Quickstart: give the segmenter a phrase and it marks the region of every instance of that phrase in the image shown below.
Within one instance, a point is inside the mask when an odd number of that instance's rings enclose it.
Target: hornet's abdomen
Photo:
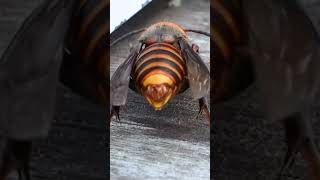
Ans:
[[[156,75],[162,75],[168,78],[167,83],[171,84],[175,84],[177,85],[184,80],[186,70],[185,63],[178,49],[171,45],[163,43],[156,43],[144,49],[138,57],[136,62],[134,71],[135,75],[136,82],[140,85],[147,85],[152,77]]]
[[[185,79],[186,73],[186,65],[184,60],[181,55],[180,51],[172,45],[165,43],[156,43],[147,47],[140,53],[134,66],[133,72],[133,76],[136,83],[137,88],[143,96],[145,96],[150,103],[157,109],[161,109],[173,96],[179,92],[181,86]]]

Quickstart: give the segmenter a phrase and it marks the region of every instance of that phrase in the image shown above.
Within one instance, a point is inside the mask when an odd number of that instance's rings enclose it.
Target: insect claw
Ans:
[[[110,124],[113,117],[115,117],[117,121],[121,122],[120,121],[120,117],[119,114],[120,110],[120,106],[112,106],[110,117]]]
[[[116,119],[120,122],[120,117],[118,112],[116,115]]]
[[[208,106],[205,98],[203,97],[199,99],[199,107],[200,107],[199,111],[198,116],[204,111],[206,115],[207,121],[208,119],[209,127],[210,125],[211,119],[210,112],[208,108]]]

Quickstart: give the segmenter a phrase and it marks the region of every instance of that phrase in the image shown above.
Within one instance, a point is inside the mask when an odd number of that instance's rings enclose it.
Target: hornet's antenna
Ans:
[[[131,36],[135,34],[139,33],[146,30],[146,28],[141,28],[143,29],[138,29],[127,33],[118,38],[110,44],[110,47],[114,46],[115,44],[129,36]],[[210,33],[198,30],[188,29],[184,29],[184,31],[188,32],[192,32],[204,35],[210,37]]]
[[[210,33],[198,30],[188,29],[184,29],[184,31],[188,32],[192,32],[204,35],[210,37]]]
[[[141,28],[143,29],[138,29],[127,33],[118,38],[110,44],[110,47],[114,46],[115,44],[127,37],[141,32],[145,30],[147,28]]]

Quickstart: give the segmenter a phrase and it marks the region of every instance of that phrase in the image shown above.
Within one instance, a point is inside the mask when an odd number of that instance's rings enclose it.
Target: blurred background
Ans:
[[[110,17],[112,17],[110,20],[110,33],[111,33],[118,27],[123,23],[130,18],[136,13],[139,11],[145,6],[153,0],[137,0],[133,1],[119,0],[110,0],[111,5],[110,10]]]
[[[285,137],[284,130],[280,123],[269,123],[265,118],[262,107],[259,100],[257,88],[253,85],[249,89],[233,99],[225,103],[219,104],[214,107],[215,122],[213,127],[214,137],[214,148],[212,152],[214,155],[214,177],[218,180],[231,180],[235,179],[240,180],[272,180],[276,179],[283,161],[287,149],[285,141]],[[290,180],[309,180],[308,174],[307,163],[299,154],[291,171],[286,172],[287,177],[283,177],[283,179]],[[320,35],[320,0],[298,0],[306,11],[318,31]],[[319,148],[320,138],[320,103],[315,103],[312,107],[312,122],[316,141]]]
[[[32,180],[103,180],[107,179],[106,164],[106,119],[105,110],[98,106],[93,104],[86,99],[75,94],[61,84],[60,84],[57,91],[56,104],[56,112],[51,130],[47,139],[37,141],[34,145],[31,161],[31,170]],[[24,20],[43,0],[0,0],[0,57],[5,49]],[[3,139],[0,139],[0,152],[2,152],[3,144]]]

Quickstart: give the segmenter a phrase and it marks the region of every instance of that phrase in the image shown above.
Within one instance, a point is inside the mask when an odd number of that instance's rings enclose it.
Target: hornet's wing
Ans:
[[[0,60],[0,131],[3,131],[6,136],[18,139],[26,139],[42,137],[47,135],[50,126],[50,122],[53,117],[55,95],[60,63],[61,61],[64,39],[70,23],[75,0],[46,0],[38,7],[37,7],[25,21],[16,34]]]
[[[137,47],[132,50],[128,57],[117,69],[113,75],[111,81],[111,87],[110,85],[111,91],[111,105],[116,106],[120,106],[125,105],[129,88],[130,76],[132,68],[137,57],[139,52],[138,49],[141,47],[139,42],[139,44]]]
[[[185,39],[181,38],[180,40],[179,38],[179,44],[181,48],[182,55],[186,62],[188,73],[188,78],[193,97],[193,98],[198,99],[208,95],[210,88],[210,73],[208,69],[205,64],[200,57],[192,48]]]

